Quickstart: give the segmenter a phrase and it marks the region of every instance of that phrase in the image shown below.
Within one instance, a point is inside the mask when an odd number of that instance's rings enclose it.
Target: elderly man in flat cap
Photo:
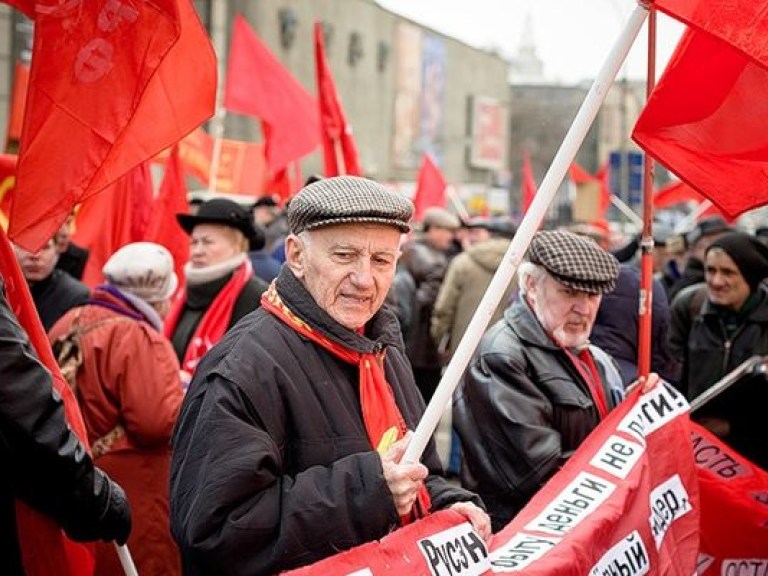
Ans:
[[[303,188],[292,200],[287,214],[291,232],[286,241],[286,264],[263,298],[261,308],[243,319],[201,362],[189,389],[175,433],[171,486],[172,529],[181,549],[186,575],[264,575],[311,563],[351,547],[383,537],[396,526],[434,510],[450,507],[466,516],[484,538],[490,534],[490,523],[474,494],[450,485],[439,476],[440,464],[432,443],[425,454],[424,463],[407,464],[399,462],[424,407],[407,361],[396,317],[383,303],[394,274],[402,233],[407,231],[413,205],[407,199],[368,179],[344,176],[318,181]]]
[[[752,356],[768,354],[768,294],[762,282],[768,277],[768,247],[755,237],[743,232],[729,232],[722,235],[709,245],[704,255],[705,284],[691,286],[681,291],[673,301],[671,313],[670,352],[682,360],[678,386],[690,400],[695,399],[728,373]],[[707,427],[748,458],[768,469],[768,446],[765,427],[765,407],[768,400],[768,382],[758,380],[759,384],[745,394],[736,389],[708,403],[693,415]]]
[[[503,317],[483,337],[454,404],[454,422],[462,441],[466,465],[462,473],[462,484],[479,492],[490,513],[494,531],[501,529],[513,518],[543,484],[556,472],[622,397],[621,377],[612,359],[598,348],[590,345],[588,339],[603,294],[614,288],[618,273],[618,261],[590,239],[563,231],[543,231],[536,234],[529,248],[528,259],[518,268],[519,296],[505,312]]]

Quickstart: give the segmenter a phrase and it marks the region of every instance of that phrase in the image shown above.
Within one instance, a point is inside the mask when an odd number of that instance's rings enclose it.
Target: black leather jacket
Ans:
[[[468,369],[463,385],[454,402],[454,423],[461,438],[466,466],[462,473],[462,484],[480,495],[487,507],[496,531],[506,525],[539,489],[573,453],[599,422],[599,417],[586,383],[563,349],[555,345],[545,333],[522,296],[505,311],[504,318],[494,325],[484,337]],[[610,410],[622,397],[621,377],[613,360],[594,345],[591,349]]]
[[[111,481],[94,466],[90,456],[66,423],[61,397],[53,389],[50,373],[43,367],[33,351],[25,333],[10,310],[0,278],[0,456],[3,462],[3,472],[0,477],[0,572],[5,575],[23,574],[16,530],[15,499],[19,499],[38,511],[54,519],[71,536],[81,539],[97,539],[110,501]]]

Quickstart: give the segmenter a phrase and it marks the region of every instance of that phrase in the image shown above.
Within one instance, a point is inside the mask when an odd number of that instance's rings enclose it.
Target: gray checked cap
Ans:
[[[540,231],[534,237],[529,248],[528,257],[531,262],[542,266],[559,282],[572,289],[593,294],[604,294],[612,291],[615,287],[620,267],[616,258],[592,240],[570,232],[557,230],[559,231]]]
[[[352,176],[339,176],[319,180],[304,187],[291,199],[287,212],[288,225],[292,233],[297,234],[305,230],[311,230],[321,227],[349,223],[374,223],[397,227],[402,233],[410,230],[408,223],[413,213],[413,205],[410,200],[378,183],[368,179]]]

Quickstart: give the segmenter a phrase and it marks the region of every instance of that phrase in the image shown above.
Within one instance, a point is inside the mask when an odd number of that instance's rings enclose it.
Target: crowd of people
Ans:
[[[268,574],[306,565],[368,541],[437,510],[451,508],[464,516],[484,539],[507,524],[634,386],[653,387],[659,374],[693,400],[751,356],[768,354],[768,244],[718,218],[704,219],[685,235],[673,235],[660,224],[655,231],[651,378],[639,382],[637,365],[640,280],[637,240],[615,244],[605,228],[583,225],[537,233],[494,315],[455,394],[451,426],[457,433],[450,463],[431,441],[419,463],[402,462],[410,437],[517,230],[509,217],[461,219],[445,208],[430,208],[414,231],[413,204],[403,196],[365,177],[314,178],[283,207],[267,196],[249,208],[225,198],[210,199],[177,219],[190,238],[190,259],[177,279],[169,251],[145,241],[120,248],[103,266],[104,283],[89,289],[78,279],[89,253],[71,242],[71,220],[37,253],[14,249],[61,368],[78,401],[87,432],[90,454],[67,426],[60,399],[0,289],[0,446],[14,464],[3,478],[0,562],[12,574],[24,574],[12,505],[17,498],[57,521],[73,540],[104,540],[95,549],[96,575],[122,574],[112,541],[128,544],[141,575]],[[756,395],[763,384],[729,394],[695,412],[699,421],[758,465],[768,466]]]

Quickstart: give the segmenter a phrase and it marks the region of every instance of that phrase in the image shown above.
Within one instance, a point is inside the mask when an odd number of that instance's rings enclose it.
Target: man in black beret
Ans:
[[[172,530],[181,550],[186,575],[233,574],[265,575],[307,564],[387,534],[396,525],[438,509],[451,508],[466,516],[482,536],[490,536],[490,522],[474,494],[449,484],[440,476],[441,468],[433,443],[428,446],[422,465],[399,462],[424,409],[404,348],[395,313],[382,305],[394,275],[402,234],[408,231],[413,206],[409,200],[372,181],[347,175],[309,183],[292,199],[287,215],[291,232],[285,241],[287,261],[263,298],[261,308],[241,321],[200,363],[186,397],[174,437],[171,486]]]
[[[611,357],[587,341],[603,295],[614,288],[618,273],[618,260],[592,240],[567,231],[543,231],[536,234],[529,248],[528,259],[518,269],[519,296],[483,337],[454,404],[454,423],[461,438],[467,467],[462,472],[462,485],[478,492],[488,508],[495,532],[506,525],[550,477],[557,471],[622,397],[621,377]]]
[[[768,293],[761,282],[768,277],[768,247],[755,237],[743,232],[730,232],[721,236],[708,247],[705,257],[705,284],[688,288],[680,292],[673,303],[670,345],[671,353],[682,360],[677,385],[692,401],[751,356],[768,354]],[[749,427],[764,420],[765,403],[743,397],[735,403],[731,397],[730,401],[716,401],[698,414],[704,424],[738,450],[763,466],[768,465],[768,445],[765,441],[765,430],[757,431]],[[759,406],[760,415],[750,416],[747,412],[755,406]],[[768,383],[763,382],[762,389],[768,389]]]

